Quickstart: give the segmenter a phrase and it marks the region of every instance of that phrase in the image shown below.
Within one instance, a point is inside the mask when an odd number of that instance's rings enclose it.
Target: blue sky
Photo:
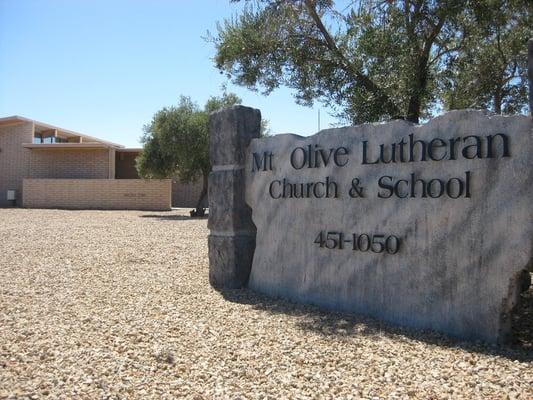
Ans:
[[[235,14],[241,6],[225,0],[186,1],[164,0],[0,0],[0,116],[19,115],[133,147],[139,146],[142,126],[150,121],[154,112],[165,106],[176,104],[181,94],[190,96],[202,106],[210,95],[219,95],[223,84],[228,80],[213,67],[214,46],[203,39],[207,31],[216,32],[216,22]],[[322,105],[309,108],[296,105],[290,90],[281,88],[268,97],[228,83],[228,91],[236,92],[243,100],[243,104],[258,108],[269,122],[273,134],[290,132],[307,135],[317,132],[317,110],[321,107],[321,128],[335,122]]]

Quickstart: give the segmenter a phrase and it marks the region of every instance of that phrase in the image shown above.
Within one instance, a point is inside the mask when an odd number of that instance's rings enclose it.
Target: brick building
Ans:
[[[87,208],[110,209],[143,209],[164,210],[172,207],[193,207],[201,190],[201,184],[184,185],[170,180],[140,180],[135,167],[135,159],[143,149],[136,148],[125,148],[124,146],[18,116],[0,118],[0,207],[16,205],[33,208]]]

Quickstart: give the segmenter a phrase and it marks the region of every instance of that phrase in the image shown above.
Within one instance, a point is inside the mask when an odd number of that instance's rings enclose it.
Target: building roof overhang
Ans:
[[[55,126],[27,118],[15,115],[16,116],[12,116],[0,118],[0,125],[7,125],[28,122],[32,122],[35,126],[35,132],[46,131],[56,131],[56,135],[63,137],[70,138],[74,138],[78,137],[82,139],[82,142],[87,142],[92,143],[96,142],[104,144],[108,147],[118,149],[124,148],[124,146],[122,145],[107,141],[90,136],[82,134]]]
[[[108,149],[112,147],[103,143],[95,142],[85,142],[81,143],[41,143],[37,144],[33,143],[26,143],[22,144],[23,148],[33,149],[54,150],[77,149]]]

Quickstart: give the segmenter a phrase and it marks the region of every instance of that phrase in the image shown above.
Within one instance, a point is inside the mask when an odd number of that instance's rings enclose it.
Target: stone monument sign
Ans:
[[[324,130],[308,138],[290,134],[259,139],[260,115],[258,110],[236,106],[211,114],[210,151],[213,167],[209,183],[209,251],[211,284],[218,288],[238,288],[246,286],[258,292],[339,311],[360,313],[410,327],[432,329],[462,338],[498,342],[506,340],[510,331],[510,313],[533,266],[533,122],[530,116],[498,116],[472,110],[452,111],[421,125],[400,121]]]

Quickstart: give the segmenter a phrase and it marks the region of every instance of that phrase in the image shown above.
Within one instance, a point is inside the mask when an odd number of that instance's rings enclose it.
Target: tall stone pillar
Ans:
[[[210,233],[208,238],[209,256],[209,279],[212,286],[221,289],[229,289],[240,288],[246,285],[250,273],[255,247],[256,228],[251,219],[251,209],[245,204],[245,151],[251,140],[260,136],[261,115],[259,110],[242,106],[234,106],[230,108],[220,110],[210,115],[210,143],[209,147],[212,170],[209,176],[208,192],[209,204],[209,215],[208,226]]]

